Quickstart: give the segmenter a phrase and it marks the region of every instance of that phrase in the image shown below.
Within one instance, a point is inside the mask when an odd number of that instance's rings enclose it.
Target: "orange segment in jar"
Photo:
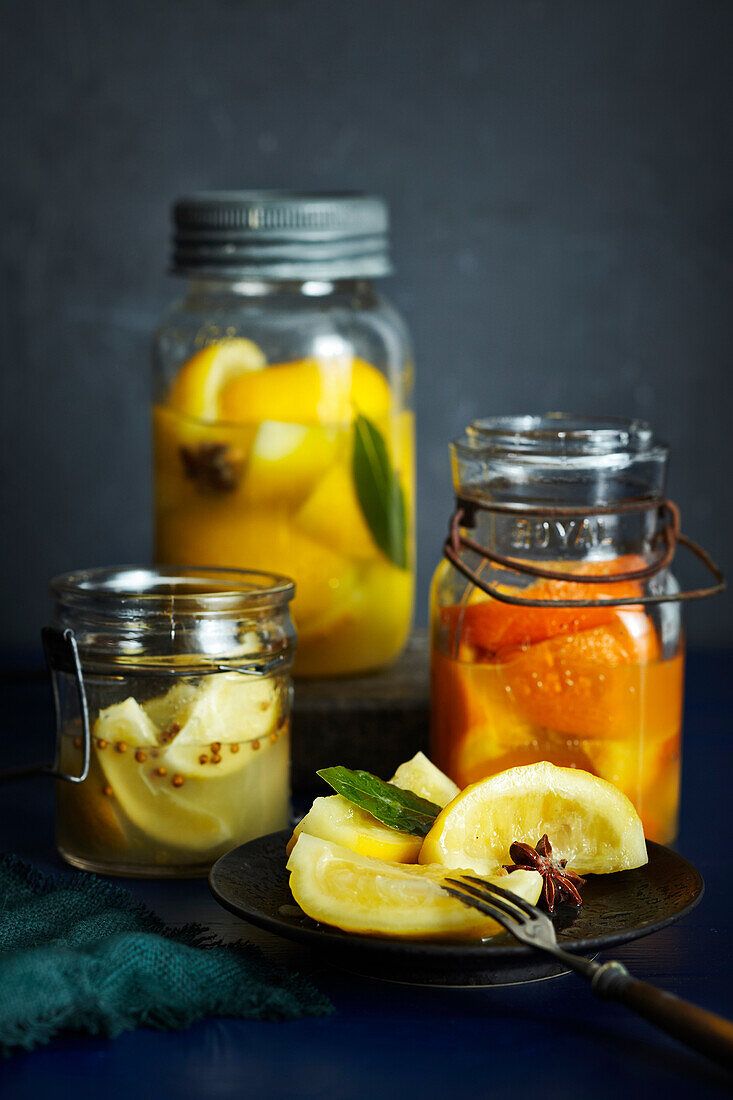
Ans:
[[[601,738],[623,738],[638,730],[642,719],[642,667],[658,659],[659,647],[653,625],[643,613],[618,611],[615,620],[603,626],[569,635],[559,635],[530,647],[503,665],[506,681],[522,714],[537,724],[578,737]]]
[[[436,763],[443,768],[462,786],[494,771],[493,760],[507,753],[527,749],[535,742],[539,731],[517,706],[505,676],[506,664],[484,662],[456,661],[434,652],[431,667],[432,687],[431,700],[433,729],[437,743],[435,750]]]
[[[221,395],[221,417],[232,422],[255,423],[266,420],[303,424],[340,425],[349,424],[357,412],[377,421],[389,413],[391,402],[389,385],[383,375],[369,363],[348,354],[326,359],[309,358],[270,366],[262,372],[243,373],[232,379],[224,388]]]
[[[467,605],[444,608],[441,612],[441,619],[448,631],[449,653],[454,646],[456,630],[460,631],[461,644],[480,651],[488,656],[498,655],[507,648],[535,644],[558,635],[587,630],[612,621],[616,613],[615,607],[563,608],[530,607],[505,603],[480,592],[475,602],[471,601]],[[642,595],[641,582],[631,581],[603,584],[586,584],[559,580],[539,579],[523,589],[501,586],[507,594],[529,599],[556,600],[572,600],[630,598]],[[583,575],[609,576],[639,570],[647,564],[639,555],[625,555],[605,562],[563,563],[558,569]]]
[[[461,787],[508,768],[550,759],[557,765],[591,770],[588,759],[577,741],[569,744],[565,737],[556,735],[528,719],[517,704],[505,677],[506,665],[486,662],[460,663],[434,654],[433,661],[433,751],[437,761]]]
[[[669,843],[675,837],[679,791],[680,769],[680,729],[665,740],[647,740],[645,724],[644,737],[633,736],[626,740],[586,740],[582,742],[590,760],[588,770],[612,783],[627,795],[635,805],[644,825],[645,836],[659,843]]]

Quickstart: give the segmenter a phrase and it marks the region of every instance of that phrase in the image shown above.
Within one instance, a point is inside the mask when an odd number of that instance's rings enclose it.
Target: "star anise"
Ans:
[[[236,489],[241,476],[243,465],[243,458],[239,451],[225,443],[202,443],[197,446],[180,446],[180,455],[186,477],[194,482],[199,491],[206,493],[215,493],[230,492]]]
[[[585,884],[585,880],[572,871],[566,869],[567,859],[552,859],[552,846],[546,833],[539,841],[534,849],[530,844],[515,841],[510,848],[510,856],[514,861],[514,865],[506,865],[506,870],[510,873],[519,869],[535,870],[543,876],[543,891],[542,896],[548,912],[554,912],[555,902],[577,906],[582,905],[582,900],[578,887]]]

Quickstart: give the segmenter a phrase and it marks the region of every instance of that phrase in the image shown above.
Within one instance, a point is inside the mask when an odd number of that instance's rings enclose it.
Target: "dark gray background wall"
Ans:
[[[46,580],[67,568],[145,558],[149,552],[148,337],[160,310],[179,288],[166,278],[168,202],[179,192],[212,187],[362,188],[386,195],[392,207],[397,276],[384,287],[407,316],[414,334],[418,366],[420,617],[451,501],[446,441],[478,414],[558,409],[648,417],[673,447],[670,490],[683,509],[684,525],[724,561],[731,558],[733,425],[731,421],[730,58],[733,7],[728,0],[364,0],[125,0],[2,3],[2,304],[0,390],[3,648],[31,652],[47,611]],[[697,646],[733,642],[729,605],[725,598],[690,610],[690,637]]]

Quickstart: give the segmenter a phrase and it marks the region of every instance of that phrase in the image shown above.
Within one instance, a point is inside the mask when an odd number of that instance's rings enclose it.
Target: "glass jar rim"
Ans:
[[[658,440],[647,422],[633,418],[582,415],[559,412],[549,412],[541,415],[510,415],[475,419],[466,429],[465,435],[453,441],[452,446],[456,453],[467,458],[493,457],[524,462],[536,460],[546,463],[555,460],[605,460],[637,458],[660,459],[667,457],[668,446]]]
[[[295,582],[283,575],[263,571],[213,567],[163,565],[125,565],[73,571],[55,576],[50,583],[51,592],[58,600],[75,602],[81,600],[101,601],[111,608],[113,604],[137,602],[141,609],[150,613],[163,612],[170,613],[173,607],[180,611],[233,610],[286,604],[295,595]]]

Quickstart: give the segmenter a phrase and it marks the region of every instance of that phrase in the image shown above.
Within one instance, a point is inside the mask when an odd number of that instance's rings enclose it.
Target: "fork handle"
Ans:
[[[613,961],[601,965],[592,977],[592,989],[599,997],[620,1002],[657,1027],[686,1045],[729,1069],[733,1069],[733,1023],[719,1016],[645,982],[634,978],[621,962]]]

